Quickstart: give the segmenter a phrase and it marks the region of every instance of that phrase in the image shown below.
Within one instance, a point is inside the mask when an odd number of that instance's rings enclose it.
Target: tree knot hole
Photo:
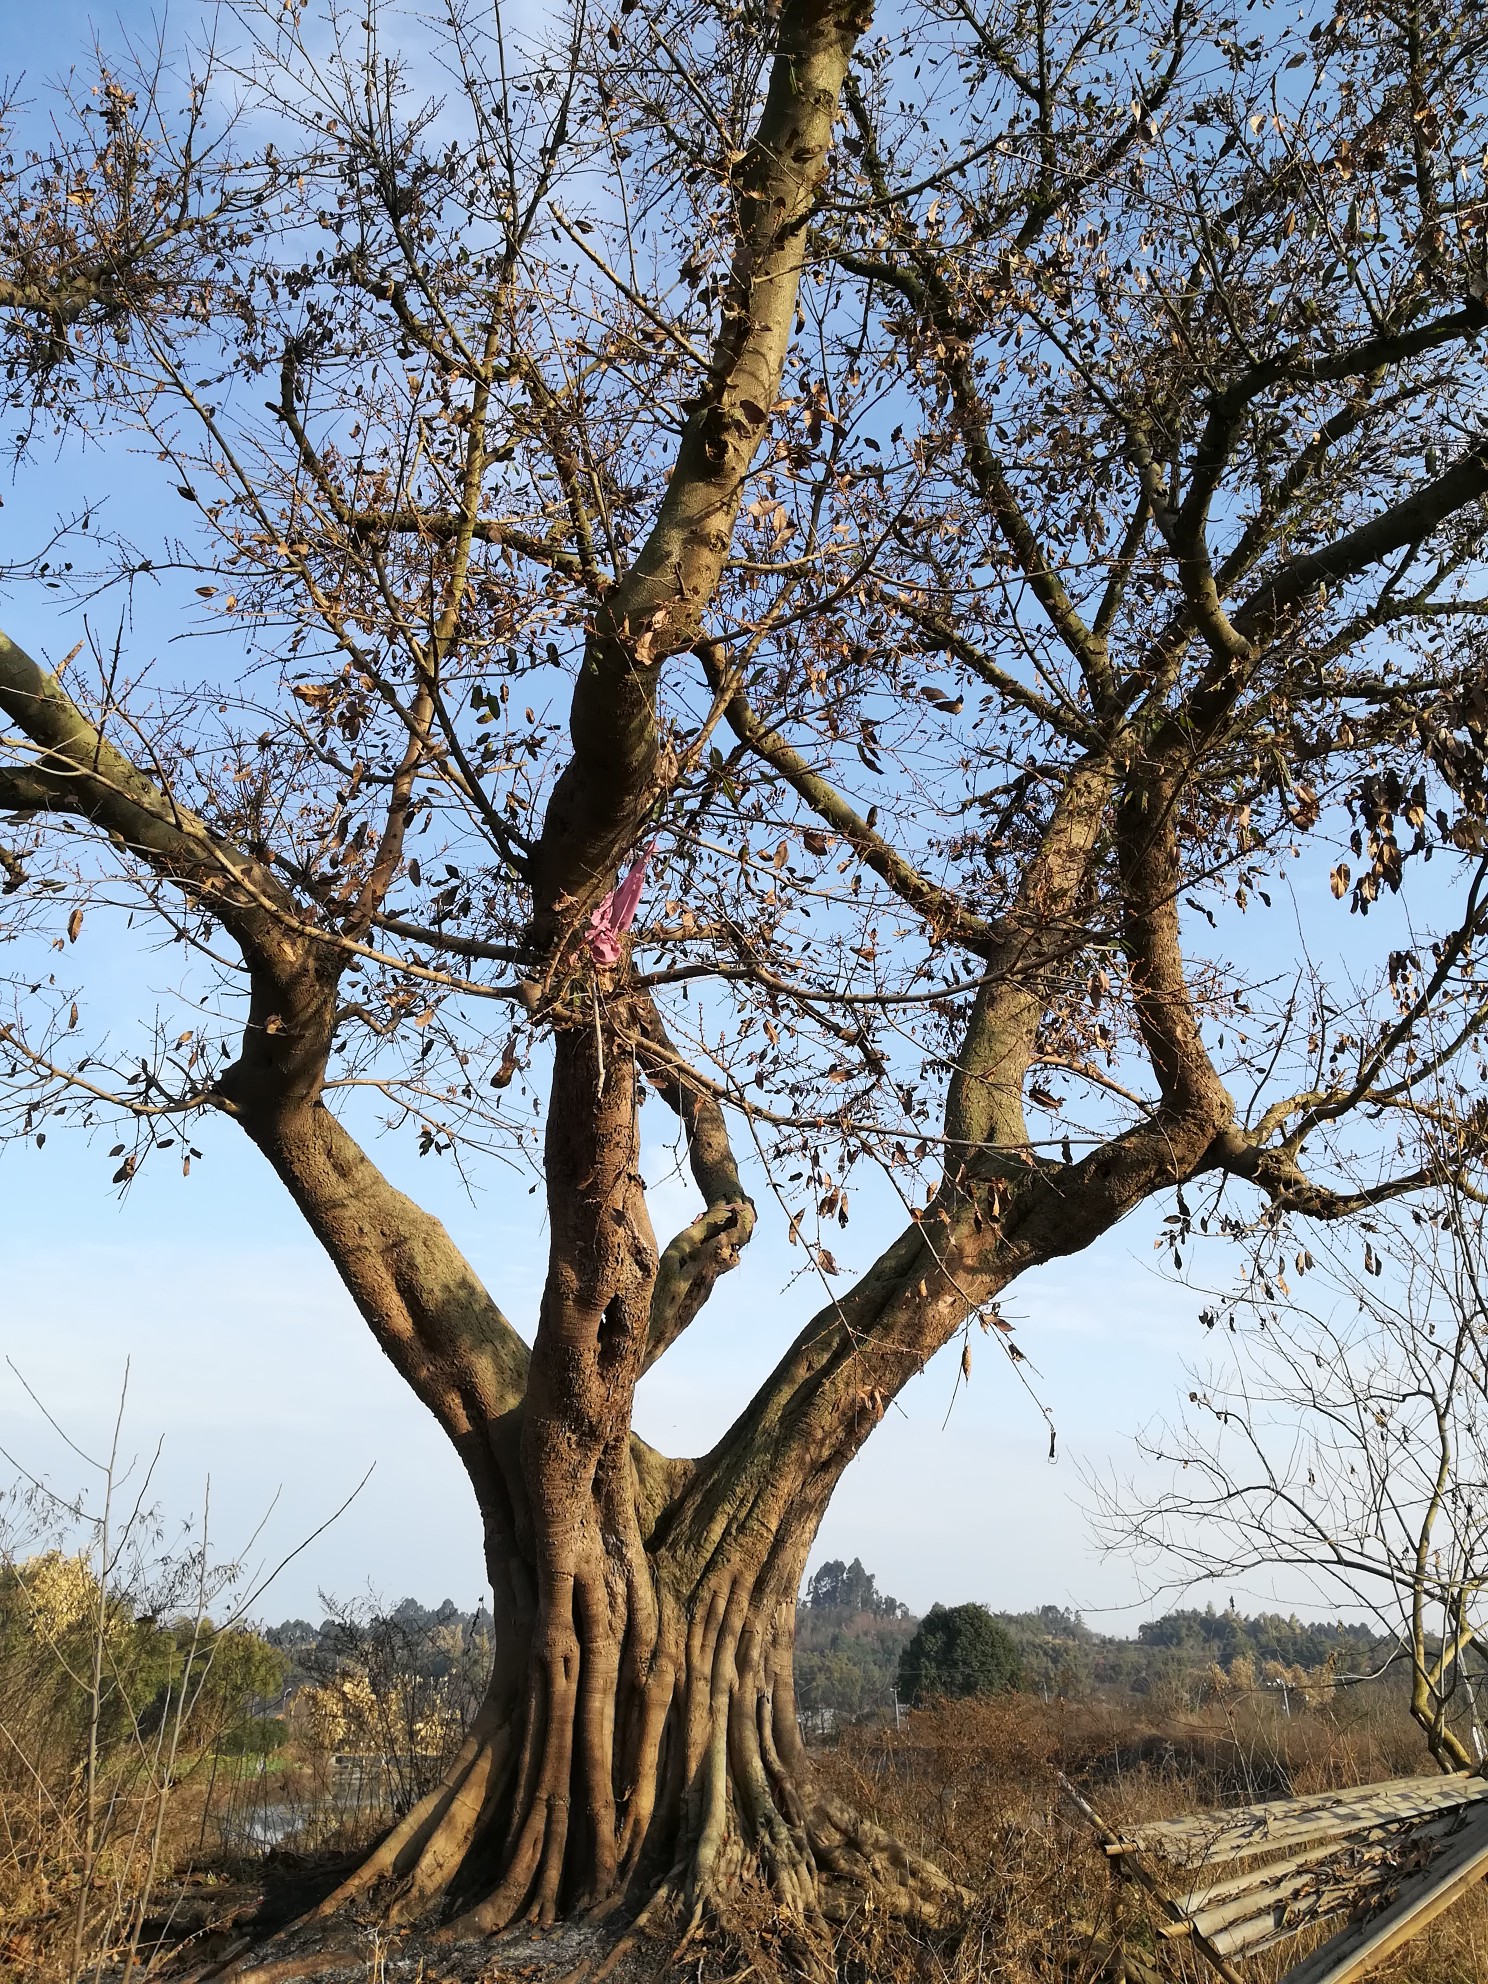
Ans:
[[[610,1367],[619,1362],[630,1345],[632,1333],[630,1327],[627,1304],[623,1295],[617,1293],[610,1298],[602,1313],[598,1333],[598,1357],[602,1367]]]

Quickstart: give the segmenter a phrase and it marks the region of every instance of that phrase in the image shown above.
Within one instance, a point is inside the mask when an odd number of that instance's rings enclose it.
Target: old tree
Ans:
[[[543,23],[458,0],[440,15],[241,3],[196,54],[107,65],[8,107],[0,297],[16,476],[5,507],[11,635],[0,634],[10,1127],[124,1137],[115,1182],[179,1157],[203,1115],[237,1124],[293,1198],[386,1355],[451,1438],[480,1506],[500,1644],[487,1699],[453,1770],[343,1889],[483,1929],[659,1895],[688,1912],[748,1878],[808,1925],[870,1888],[887,1907],[935,1911],[949,1883],[814,1785],[791,1698],[794,1595],[832,1488],[901,1388],[1031,1267],[1085,1248],[1146,1201],[1174,1222],[1323,1220],[1474,1164],[1485,853],[1484,47],[1475,7],[1254,10],[1123,0],[910,0],[874,24],[863,0],[636,0]],[[711,1453],[671,1460],[631,1431],[637,1380],[690,1327],[765,1216],[788,1225],[816,1289],[795,1339]],[[537,1099],[550,1260],[539,1312],[515,1328],[435,1219],[387,1180],[365,1142],[380,1119],[443,1163],[528,1151]],[[68,972],[85,904],[173,964],[182,1006],[127,1027]],[[655,1236],[637,1163],[642,1103],[680,1125],[700,1208],[683,1232]],[[900,1226],[851,1283],[826,1246],[864,1196]]]

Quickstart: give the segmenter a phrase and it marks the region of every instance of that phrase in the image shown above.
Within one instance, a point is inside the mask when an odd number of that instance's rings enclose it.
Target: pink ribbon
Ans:
[[[618,964],[621,957],[620,936],[631,928],[636,915],[648,861],[656,845],[654,839],[642,850],[624,878],[604,899],[592,914],[584,937],[596,965],[608,969]]]

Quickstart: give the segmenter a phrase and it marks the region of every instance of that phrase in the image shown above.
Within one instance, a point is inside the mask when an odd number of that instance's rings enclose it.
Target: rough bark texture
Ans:
[[[331,1913],[382,1888],[396,1920],[451,1900],[458,1909],[449,1934],[492,1933],[519,1919],[548,1924],[565,1912],[670,1907],[685,1926],[744,1881],[760,1881],[796,1922],[806,1927],[847,1913],[872,1894],[878,1905],[932,1919],[956,1898],[951,1882],[815,1787],[799,1738],[791,1677],[794,1598],[810,1537],[804,1531],[759,1565],[737,1552],[694,1591],[681,1592],[664,1549],[637,1552],[637,1573],[559,1574],[551,1585],[525,1564],[505,1581],[528,1595],[528,1652],[502,1661],[479,1720],[444,1783],[412,1811],[325,1907]],[[639,1529],[634,1504],[611,1542],[622,1552]],[[511,1605],[502,1624],[519,1644],[521,1609]]]
[[[457,1905],[452,1933],[494,1933],[519,1918],[547,1924],[564,1912],[671,1903],[688,1919],[746,1877],[761,1880],[796,1921],[810,1926],[875,1892],[881,1906],[933,1917],[955,1898],[952,1883],[814,1787],[797,1726],[792,1679],[795,1597],[830,1486],[846,1457],[795,1450],[718,1455],[698,1463],[662,1461],[630,1432],[631,1407],[651,1331],[659,1262],[637,1166],[637,1069],[616,1032],[602,1061],[595,1031],[578,1026],[559,1035],[546,1153],[552,1257],[537,1338],[520,1403],[503,1410],[491,1376],[500,1366],[471,1276],[435,1227],[370,1172],[368,1161],[320,1109],[279,1130],[264,1146],[318,1232],[333,1239],[343,1273],[400,1368],[449,1429],[480,1496],[498,1625],[498,1661],[482,1711],[445,1782],[415,1807],[325,1907],[329,1913],[376,1891],[400,1918]],[[704,1477],[750,1505],[751,1516],[711,1543],[698,1532],[691,1487]]]

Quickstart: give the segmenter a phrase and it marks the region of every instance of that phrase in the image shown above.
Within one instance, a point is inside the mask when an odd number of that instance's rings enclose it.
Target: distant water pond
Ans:
[[[243,1813],[234,1826],[241,1847],[251,1851],[266,1851],[287,1839],[302,1827],[311,1815],[304,1808],[285,1804],[262,1806]]]

